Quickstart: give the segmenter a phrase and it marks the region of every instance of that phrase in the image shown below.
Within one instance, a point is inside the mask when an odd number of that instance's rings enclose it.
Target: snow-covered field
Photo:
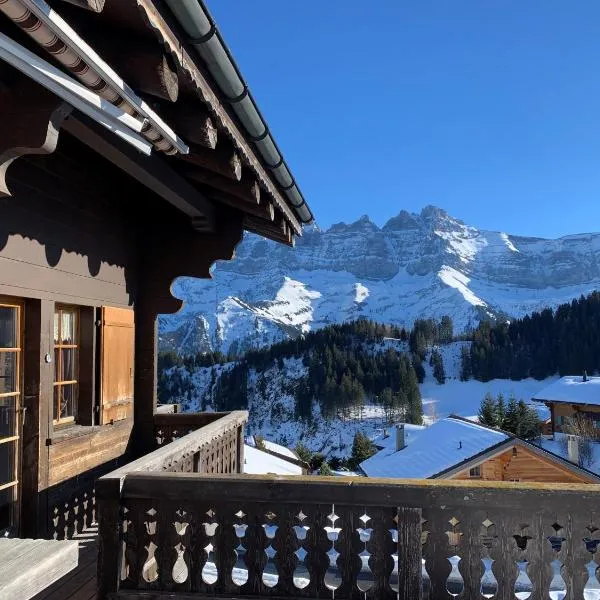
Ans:
[[[518,399],[529,401],[534,394],[558,378],[550,378],[540,381],[531,378],[520,381],[497,379],[488,382],[448,380],[443,386],[428,378],[421,386],[421,390],[424,412],[424,421],[429,422],[452,414],[467,417],[476,415],[482,399],[488,392],[495,396],[501,392],[507,400],[512,393]],[[541,416],[546,416],[546,409],[542,406],[536,404]]]

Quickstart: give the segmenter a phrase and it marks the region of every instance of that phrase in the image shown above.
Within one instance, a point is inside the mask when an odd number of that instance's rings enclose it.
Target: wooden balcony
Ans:
[[[375,599],[509,598],[600,599],[596,554],[600,541],[600,485],[531,484],[309,477],[246,476],[238,474],[203,474],[196,471],[206,469],[206,454],[202,454],[204,429],[217,434],[219,420],[180,438],[127,467],[98,480],[99,531],[98,598],[162,599],[227,598],[346,598]],[[209,462],[217,471],[235,473],[237,469],[211,455]],[[237,465],[244,461],[238,453]]]

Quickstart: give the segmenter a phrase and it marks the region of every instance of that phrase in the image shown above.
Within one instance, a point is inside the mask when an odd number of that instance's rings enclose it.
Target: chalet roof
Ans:
[[[491,448],[495,447],[509,439],[509,435],[468,421],[453,417],[448,417],[420,430],[409,431],[409,442],[405,448],[399,451],[393,446],[384,449],[359,465],[368,477],[418,478],[431,478],[446,470],[456,466]]]
[[[127,142],[136,141],[136,150],[157,153],[165,168],[160,185],[151,185],[142,177],[138,179],[190,217],[192,225],[198,231],[214,232],[217,222],[224,214],[240,216],[244,229],[290,245],[313,216],[250,91],[205,4],[200,0],[76,0],[10,0],[0,3],[0,9],[14,24],[2,22],[7,44],[21,44],[17,26],[34,41],[27,47],[46,60],[53,62],[65,77],[54,82],[52,92],[57,93],[74,86],[73,78],[95,95],[90,101],[79,88],[80,105],[87,109],[90,103],[109,103],[122,112],[110,114],[109,137],[119,134]],[[107,158],[111,156],[90,139],[95,136],[75,125],[69,131]],[[91,126],[105,125],[106,115],[97,114]],[[13,61],[11,65],[44,86],[34,74],[18,67]],[[81,122],[77,113],[72,121]]]
[[[555,402],[575,404],[600,405],[600,377],[587,377],[587,381],[583,381],[583,376],[564,376],[557,381],[549,385],[538,392],[533,396],[532,400],[540,402]]]
[[[464,470],[515,445],[520,446],[575,473],[600,482],[600,444],[594,444],[592,464],[585,467],[579,467],[568,460],[563,447],[558,440],[541,440],[539,445],[520,439],[509,433],[491,428],[457,416],[451,416],[423,429],[413,429],[411,437],[407,437],[407,446],[398,452],[393,445],[383,449],[360,465],[364,473],[370,477],[414,478],[420,479],[445,477]]]
[[[270,474],[293,475],[303,475],[302,467],[298,465],[246,444],[244,448],[244,473],[251,474]]]

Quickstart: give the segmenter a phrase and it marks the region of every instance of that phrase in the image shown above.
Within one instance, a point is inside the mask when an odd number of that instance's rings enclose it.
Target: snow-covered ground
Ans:
[[[531,378],[520,381],[497,379],[488,382],[451,380],[447,381],[444,385],[439,385],[434,381],[427,379],[421,386],[425,423],[453,414],[466,417],[470,417],[477,414],[481,400],[488,392],[495,396],[502,393],[507,401],[512,393],[518,400],[522,399],[529,402],[534,394],[558,378],[549,378],[540,381]],[[549,415],[543,405],[535,404],[541,417],[545,418]]]
[[[295,414],[295,388],[309,373],[300,358],[285,358],[281,368],[276,364],[263,373],[250,372],[248,380],[249,416],[248,435],[261,435],[264,439],[291,449],[301,442],[313,451],[320,452],[329,457],[338,456],[349,456],[354,436],[359,431],[373,438],[380,437],[385,428],[389,428],[382,407],[368,404],[348,418],[327,420],[322,416],[318,403],[313,403],[313,417],[310,423],[298,420]],[[488,392],[495,396],[501,392],[507,400],[511,396],[528,401],[539,391],[558,378],[550,378],[540,381],[528,379],[522,381],[494,380],[485,383],[473,380],[462,383],[459,378],[461,348],[469,342],[456,342],[438,347],[443,359],[447,379],[444,384],[438,384],[433,377],[428,355],[424,364],[426,375],[424,383],[420,386],[424,411],[424,422],[428,424],[452,414],[467,417],[476,416],[481,401]],[[190,380],[193,390],[189,398],[183,399],[186,411],[211,410],[211,392],[221,372],[230,368],[232,363],[211,368],[199,369],[190,375],[183,369],[179,369],[182,376]],[[387,339],[377,347],[377,352],[389,347],[395,347],[400,351],[406,350],[405,344],[397,340]],[[543,405],[535,404],[541,417],[545,418],[549,415]],[[272,448],[281,453],[281,448]]]

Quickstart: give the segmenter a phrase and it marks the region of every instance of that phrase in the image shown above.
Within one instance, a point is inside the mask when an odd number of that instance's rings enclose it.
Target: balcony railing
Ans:
[[[403,599],[480,598],[600,599],[596,554],[600,541],[600,486],[340,478],[181,474],[137,471],[123,477],[107,476],[98,483],[100,518],[100,598],[163,598],[230,597]]]

